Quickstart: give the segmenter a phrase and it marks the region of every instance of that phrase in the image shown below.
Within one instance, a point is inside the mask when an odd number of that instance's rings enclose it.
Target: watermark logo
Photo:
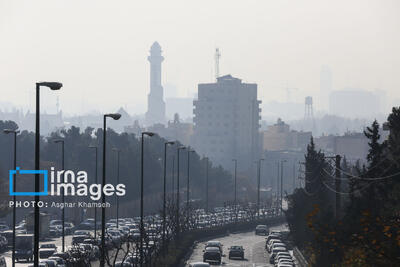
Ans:
[[[113,184],[105,184],[103,187],[102,184],[88,184],[88,176],[86,171],[79,171],[75,172],[71,170],[65,170],[55,171],[55,167],[51,167],[50,175],[47,170],[21,170],[18,166],[15,170],[9,170],[9,188],[10,196],[60,196],[63,194],[67,196],[89,196],[91,199],[96,201],[100,199],[102,195],[109,196],[115,195],[120,196],[125,196],[126,192],[125,184],[118,184],[114,186]],[[42,192],[14,192],[13,190],[14,176],[17,174],[38,174],[43,177],[43,183],[44,187]],[[50,177],[50,185],[48,179]]]
[[[48,194],[48,171],[46,170],[22,170],[18,167],[17,166],[15,170],[10,170],[9,173],[9,186],[10,196],[47,196]],[[14,176],[15,175],[18,174],[22,174],[20,175],[29,174],[38,174],[43,177],[43,182],[44,188],[42,192],[14,192],[13,190]]]

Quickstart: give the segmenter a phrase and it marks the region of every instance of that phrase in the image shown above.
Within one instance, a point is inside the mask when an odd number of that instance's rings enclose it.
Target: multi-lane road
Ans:
[[[254,234],[254,230],[250,232],[235,233],[219,238],[211,239],[222,242],[225,256],[222,261],[222,265],[212,265],[215,266],[247,267],[269,267],[274,265],[269,264],[269,255],[265,249],[265,236],[259,236]],[[234,245],[240,245],[244,247],[245,251],[245,260],[233,259],[228,259],[228,248]],[[193,262],[198,262],[203,260],[203,251],[206,241],[197,243],[193,252],[188,261],[188,263]],[[61,251],[61,238],[57,238],[46,242],[42,242],[39,244],[50,243],[54,243],[58,246],[58,251]],[[11,266],[11,251],[7,251],[4,255],[6,260],[7,266]],[[279,226],[271,227],[272,230],[288,230],[284,224]],[[26,267],[32,263],[19,262],[15,265],[18,267]],[[66,236],[66,243],[67,245],[71,244],[72,236]],[[100,266],[98,261],[96,262],[92,262],[92,267]]]
[[[265,249],[265,236],[259,236],[254,234],[254,231],[250,232],[231,234],[227,236],[219,238],[211,239],[221,241],[223,245],[223,252],[225,256],[222,261],[222,265],[212,265],[215,266],[221,266],[244,267],[260,267],[273,266],[273,264],[269,264],[269,255]],[[238,245],[242,246],[245,250],[245,260],[235,259],[228,259],[228,248],[234,245]],[[197,243],[188,263],[195,262],[202,262],[203,258],[203,251],[206,241]],[[271,227],[272,230],[285,230],[287,229],[285,225],[279,225],[281,226]]]

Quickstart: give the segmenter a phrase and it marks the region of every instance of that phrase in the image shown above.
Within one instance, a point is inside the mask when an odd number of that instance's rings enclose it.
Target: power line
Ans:
[[[400,175],[400,172],[398,172],[387,176],[377,177],[363,177],[357,176],[349,173],[345,173],[352,178],[365,181],[372,181],[389,179],[394,177]],[[323,168],[323,171],[329,175],[332,178],[339,180],[347,180],[349,179],[343,178],[333,177],[330,173]],[[332,166],[334,168],[339,170],[341,170],[337,168]],[[393,166],[393,165],[394,164],[390,165]]]
[[[360,192],[364,190],[370,186],[370,185],[374,183],[375,182],[372,182],[368,184],[362,188],[358,189],[355,189],[354,192],[341,192],[334,189],[329,186],[323,181],[322,180],[322,184],[329,190],[337,194],[346,195],[351,195],[357,192]]]

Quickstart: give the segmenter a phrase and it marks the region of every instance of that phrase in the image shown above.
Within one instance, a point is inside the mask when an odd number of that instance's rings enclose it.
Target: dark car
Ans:
[[[82,243],[83,243],[84,240],[88,239],[87,235],[74,235],[72,238],[72,245],[76,245]]]
[[[212,247],[217,247],[220,251],[221,255],[223,252],[223,246],[221,242],[219,241],[208,241],[205,246],[205,248]]]
[[[244,258],[244,248],[241,246],[231,246],[229,249],[229,259],[234,258],[239,258],[243,260]]]
[[[268,225],[258,225],[255,230],[255,234],[258,235],[268,235],[269,231],[268,227],[266,226]]]
[[[208,247],[203,250],[204,254],[203,255],[203,262],[211,262],[219,264],[221,264],[222,258],[222,256],[219,248],[217,247]]]
[[[4,256],[0,256],[0,267],[6,267],[7,266],[6,263]]]
[[[39,258],[47,258],[51,256],[56,252],[57,252],[57,248],[55,244],[51,243],[52,244],[44,244],[40,245],[39,252]]]

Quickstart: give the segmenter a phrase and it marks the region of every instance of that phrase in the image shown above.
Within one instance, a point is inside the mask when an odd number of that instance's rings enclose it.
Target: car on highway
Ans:
[[[0,232],[2,232],[6,231],[10,229],[7,225],[0,225]]]
[[[26,260],[27,262],[32,260],[33,258],[33,235],[31,234],[26,234],[24,235],[16,235],[16,242],[15,257],[16,261],[18,261],[22,259]]]
[[[133,267],[135,266],[131,263],[124,261],[125,262],[119,261],[117,261],[114,266],[117,267]]]
[[[57,252],[57,248],[55,244],[54,243],[50,243],[48,244],[44,244],[40,245],[39,252],[39,258],[47,258],[51,256],[56,252]]]
[[[58,252],[54,253],[51,257],[55,257],[63,259],[65,261],[67,261],[70,257],[70,255],[66,252]]]
[[[66,261],[63,259],[59,257],[56,257],[52,256],[47,259],[52,260],[56,262],[58,264],[55,266],[60,267],[66,267]]]
[[[43,262],[40,262],[38,266],[39,267],[50,267],[47,263]],[[28,267],[35,267],[33,266],[35,265],[32,264],[28,265]]]
[[[0,251],[1,251],[7,248],[8,242],[6,238],[4,236],[0,235]]]
[[[58,265],[56,261],[54,260],[47,259],[47,260],[40,261],[43,263],[48,263],[46,264],[50,267],[58,267]]]
[[[266,235],[264,236],[268,235],[269,231],[269,230],[267,226],[268,225],[257,225],[255,230],[255,234],[258,235]]]
[[[271,234],[269,235],[268,235],[266,239],[266,243],[265,247],[267,250],[268,245],[271,240],[281,240],[280,236],[275,234]]]
[[[282,252],[280,252],[275,256],[274,263],[276,267],[281,260],[286,260],[293,261],[292,256],[288,253]]]
[[[189,263],[189,267],[210,267],[210,264],[209,263],[201,262],[192,262],[194,263]]]
[[[7,267],[6,262],[4,256],[0,256],[0,267]]]
[[[62,225],[62,220],[50,220],[49,226],[50,225],[51,226]]]
[[[286,252],[285,253],[281,253],[280,255],[287,254],[285,255],[290,255],[286,248],[280,247],[276,248],[275,247],[272,251],[271,255],[270,256],[270,263],[273,264],[278,253],[282,252]]]
[[[244,248],[241,246],[231,246],[229,249],[229,256],[228,254],[229,259],[235,258],[239,258],[243,260],[244,258]]]
[[[223,244],[219,241],[208,241],[205,246],[205,248],[212,247],[217,247],[220,251],[221,255],[223,252]]]
[[[294,264],[293,260],[287,259],[280,259],[276,264],[275,262],[275,266],[286,265],[288,265],[292,267],[294,266]]]
[[[272,250],[272,248],[280,246],[285,247],[287,246],[280,240],[272,240],[268,243],[267,248],[267,250],[270,254]]]
[[[75,227],[73,223],[69,222],[65,222],[64,225],[64,230],[66,235],[72,234],[75,229]]]
[[[206,247],[204,251],[203,249],[203,262],[209,262],[214,263],[221,264],[222,260],[222,254],[219,248],[214,246],[209,246],[211,247]]]

